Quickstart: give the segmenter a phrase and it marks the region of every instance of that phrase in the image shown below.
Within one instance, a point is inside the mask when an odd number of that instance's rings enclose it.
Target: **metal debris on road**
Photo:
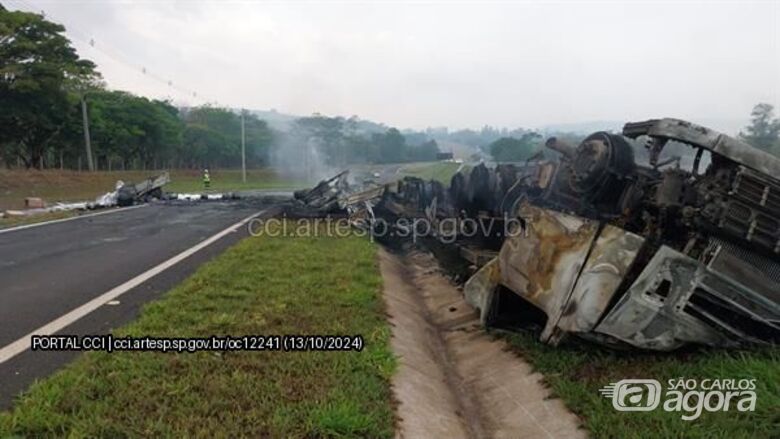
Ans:
[[[38,206],[38,207],[21,210],[6,210],[3,216],[28,216],[46,213],[76,210],[91,210],[118,206],[125,207],[155,199],[162,199],[164,195],[162,188],[171,181],[168,172],[164,172],[156,176],[151,177],[137,184],[127,183],[120,180],[116,183],[114,191],[99,196],[92,202],[87,201],[66,203],[58,202],[48,207],[40,198],[28,198],[27,206]]]

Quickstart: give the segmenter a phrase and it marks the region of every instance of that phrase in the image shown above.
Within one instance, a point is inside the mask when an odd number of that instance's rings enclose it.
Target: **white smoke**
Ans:
[[[271,165],[283,176],[304,182],[313,183],[337,174],[339,170],[327,164],[321,139],[294,133],[287,132],[277,136],[271,148],[270,155]]]

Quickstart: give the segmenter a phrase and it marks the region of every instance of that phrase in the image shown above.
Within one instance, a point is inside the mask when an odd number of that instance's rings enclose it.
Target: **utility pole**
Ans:
[[[86,102],[85,95],[82,91],[81,98],[81,104],[82,112],[83,126],[85,141],[86,153],[88,164],[89,171],[94,171],[94,165],[93,158],[91,150],[91,145],[89,127],[89,123],[88,119]]]
[[[242,180],[245,184],[247,180],[246,175],[246,167],[245,144],[245,110],[242,109],[241,114],[241,136],[242,158]]]

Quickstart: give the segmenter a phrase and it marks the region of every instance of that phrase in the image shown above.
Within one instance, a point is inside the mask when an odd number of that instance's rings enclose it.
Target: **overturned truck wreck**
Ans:
[[[442,230],[445,223],[459,235],[449,245],[455,245],[476,271],[464,284],[465,299],[480,310],[482,322],[489,326],[511,307],[532,306],[544,313],[541,341],[554,345],[570,334],[615,347],[628,346],[656,350],[672,350],[689,343],[716,346],[776,343],[780,335],[780,160],[731,137],[685,121],[664,119],[626,124],[621,135],[597,131],[575,147],[552,138],[545,145],[559,153],[559,160],[520,164],[500,164],[494,170],[481,165],[453,176],[449,189],[438,183],[409,177],[389,187],[374,201],[372,215],[389,219],[423,217]],[[499,234],[465,234],[463,227],[451,227],[468,219],[514,223]],[[672,141],[688,145],[694,153],[690,169],[681,169],[679,158],[661,159],[663,147]],[[630,139],[645,140],[650,164],[637,165]],[[699,170],[701,163],[709,161],[704,170]]]

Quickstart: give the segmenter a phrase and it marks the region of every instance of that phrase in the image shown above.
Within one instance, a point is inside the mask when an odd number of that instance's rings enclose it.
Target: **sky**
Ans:
[[[754,1],[668,1],[362,2],[157,1],[0,0],[9,9],[44,11],[48,19],[62,23],[81,56],[95,61],[108,86],[155,98],[168,98],[179,104],[194,105],[203,103],[297,114],[353,115],[399,127],[420,129],[431,126],[475,129],[484,125],[534,128],[548,125],[598,121],[623,121],[665,117],[680,117],[729,131],[747,120],[754,104],[763,101],[780,107],[780,0]]]

